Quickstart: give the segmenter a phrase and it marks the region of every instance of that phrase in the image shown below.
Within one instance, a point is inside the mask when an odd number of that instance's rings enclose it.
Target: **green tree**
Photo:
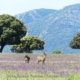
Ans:
[[[11,48],[10,48],[12,52],[20,53],[27,52],[31,53],[33,49],[34,50],[40,50],[44,49],[44,41],[37,37],[33,36],[26,36],[21,39],[21,43],[18,45],[12,45]]]
[[[7,14],[2,14],[4,15],[0,15],[0,51],[1,53],[5,45],[19,44],[20,43],[20,39],[24,36],[26,35],[27,29],[26,28],[21,21],[20,21],[14,17]]]
[[[74,37],[70,42],[70,47],[74,49],[80,49],[80,33],[79,33],[75,36]]]
[[[62,52],[58,50],[55,50],[51,53],[54,54],[61,54]]]

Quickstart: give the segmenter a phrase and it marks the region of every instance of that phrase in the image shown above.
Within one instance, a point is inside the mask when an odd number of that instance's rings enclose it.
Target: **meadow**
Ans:
[[[0,56],[0,80],[80,80],[80,54],[47,54],[45,64],[40,63],[38,64],[37,65],[37,61],[36,57],[40,54],[29,54],[29,55],[31,58],[29,65],[28,63],[25,63],[24,58],[25,54],[5,54],[1,53]]]

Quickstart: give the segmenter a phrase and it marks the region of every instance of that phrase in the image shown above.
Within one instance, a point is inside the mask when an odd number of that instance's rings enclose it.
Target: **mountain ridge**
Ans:
[[[26,25],[27,26],[29,26],[28,33],[30,35],[34,35],[38,36],[43,39],[44,39],[45,43],[46,41],[45,47],[46,49],[43,49],[48,52],[52,52],[54,50],[60,50],[65,53],[79,53],[80,51],[80,50],[71,49],[69,46],[69,43],[72,38],[79,32],[80,32],[80,21],[79,23],[80,19],[80,10],[79,10],[80,8],[78,8],[80,5],[79,3],[76,9],[75,6],[76,5],[73,5],[67,8],[69,9],[65,10],[66,8],[66,7],[60,10],[56,11],[56,12],[51,14],[46,17],[48,18],[44,17],[46,18],[42,20],[35,21]],[[46,38],[45,36],[47,35],[44,35],[44,32],[48,33],[47,36]],[[58,39],[62,39],[63,37],[63,41],[58,40]],[[46,46],[48,46],[51,48],[49,50],[48,47],[46,48]],[[34,31],[34,27],[36,26],[38,26],[38,28],[36,27]],[[64,46],[61,46],[60,44],[63,43],[62,45]],[[49,36],[49,39],[51,40],[48,40],[48,36]],[[56,35],[58,34],[58,36],[54,36]],[[45,21],[44,22],[44,23],[41,22]],[[51,43],[51,44],[49,43],[50,41]],[[33,30],[34,32],[31,31]],[[45,39],[43,38],[45,37]],[[47,38],[47,42],[46,40]],[[52,42],[53,41],[55,42]]]
[[[26,24],[35,20],[43,17],[46,16],[51,13],[56,11],[57,10],[50,9],[40,8],[42,9],[37,9],[31,10],[27,12],[15,15],[15,17],[22,21],[25,25],[26,22]]]
[[[80,4],[73,4],[75,5],[70,5],[65,7],[62,9],[58,10],[54,10],[50,13],[49,14],[44,16],[45,17],[39,17],[38,15],[37,19],[35,19],[31,21],[26,22],[25,20],[26,20],[29,18],[23,18],[24,20],[21,20],[22,17],[21,16],[19,17],[16,16],[16,18],[20,19],[26,26],[28,30],[28,34],[26,35],[37,36],[45,41],[44,50],[45,52],[50,53],[54,50],[59,50],[64,53],[79,53],[80,51],[80,50],[70,48],[69,45],[71,39],[79,32],[80,32],[80,21],[79,23],[80,19]]]

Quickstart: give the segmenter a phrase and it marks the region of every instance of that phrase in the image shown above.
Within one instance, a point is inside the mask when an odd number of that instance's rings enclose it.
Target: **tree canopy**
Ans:
[[[61,54],[63,53],[59,50],[55,50],[51,53],[54,54]]]
[[[19,44],[20,43],[20,39],[24,36],[26,35],[27,30],[23,23],[14,17],[10,15],[6,14],[2,14],[4,15],[0,15],[0,51],[1,53],[5,45]]]
[[[70,42],[70,47],[74,49],[80,49],[80,33],[79,33],[75,36],[74,37]]]
[[[34,50],[40,50],[44,49],[44,41],[39,38],[35,36],[26,36],[21,39],[21,43],[18,45],[13,45],[11,46],[11,50],[12,52],[21,53],[25,52],[28,53],[28,52],[31,53],[33,49]]]

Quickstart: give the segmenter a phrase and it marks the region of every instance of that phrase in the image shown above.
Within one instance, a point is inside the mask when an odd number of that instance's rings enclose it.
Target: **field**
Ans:
[[[48,54],[46,58],[45,64],[40,63],[38,64],[37,65],[37,61],[36,57],[40,54],[29,54],[29,55],[31,58],[29,65],[28,63],[25,63],[24,58],[25,54],[0,54],[0,80],[80,80],[80,54]]]

